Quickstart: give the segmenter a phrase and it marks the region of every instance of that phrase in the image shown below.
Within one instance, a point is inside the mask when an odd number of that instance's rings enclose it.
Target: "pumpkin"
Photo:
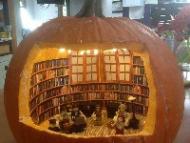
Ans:
[[[176,63],[176,59],[165,43],[149,28],[135,21],[124,18],[90,17],[61,17],[50,21],[44,24],[21,42],[11,61],[7,75],[5,89],[5,103],[6,111],[9,123],[16,140],[19,143],[79,143],[94,143],[98,142],[107,143],[111,143],[115,142],[120,143],[172,143],[180,125],[183,112],[183,103],[184,99],[183,94],[183,84],[180,71]],[[60,58],[64,56],[59,53],[59,47],[63,47],[70,50],[82,50],[97,49],[100,51],[114,48],[119,49],[124,47],[137,55],[141,55],[143,60],[144,60],[149,89],[149,107],[145,125],[142,131],[133,134],[98,136],[75,136],[53,132],[47,130],[35,124],[31,121],[31,117],[29,113],[29,98],[30,82],[33,66],[37,60],[38,61],[49,60],[55,58]]]

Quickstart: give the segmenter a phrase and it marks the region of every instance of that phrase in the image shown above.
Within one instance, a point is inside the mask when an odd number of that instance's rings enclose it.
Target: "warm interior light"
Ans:
[[[80,55],[84,55],[85,51],[80,51]]]
[[[87,50],[86,53],[89,54],[90,54],[90,50]]]
[[[113,48],[113,52],[116,52],[118,50],[115,48]]]
[[[60,48],[59,51],[60,52],[62,53],[65,52],[65,48]]]
[[[96,48],[94,51],[94,55],[98,55],[98,51],[99,52]]]
[[[72,52],[69,48],[68,53],[68,54],[72,54],[70,53]]]

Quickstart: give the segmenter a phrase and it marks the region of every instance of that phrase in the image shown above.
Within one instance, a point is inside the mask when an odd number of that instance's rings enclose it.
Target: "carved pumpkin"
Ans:
[[[173,139],[174,139],[181,121],[183,110],[183,83],[181,78],[181,74],[176,63],[175,57],[167,47],[152,30],[137,22],[126,18],[109,18],[87,17],[80,18],[74,17],[61,17],[46,23],[31,34],[26,39],[22,41],[12,59],[7,75],[5,89],[5,103],[8,120],[14,135],[18,143],[79,143],[94,143],[98,142],[107,143],[111,143],[115,142],[120,143],[172,143]],[[98,64],[98,71],[102,74],[98,74],[99,82],[105,83],[105,78],[108,78],[104,65],[103,66],[104,60],[101,56],[105,51],[111,49],[115,52],[121,49],[127,49],[132,56],[140,56],[144,62],[146,76],[149,89],[148,110],[145,114],[144,126],[142,130],[128,134],[116,135],[110,134],[97,136],[93,135],[87,136],[88,135],[58,133],[50,131],[43,127],[43,123],[38,125],[39,119],[35,120],[31,114],[30,104],[30,92],[32,88],[31,80],[34,72],[40,72],[35,70],[35,64],[45,61],[50,61],[53,59],[63,59],[70,56],[69,53],[72,51],[86,52],[85,56],[87,57],[88,51],[94,51],[95,55],[99,55]],[[124,81],[117,77],[113,84],[135,84],[132,95],[137,95],[141,92],[141,88],[134,83],[133,78],[132,83]],[[86,84],[85,78],[83,78],[81,84]],[[63,93],[68,93],[67,88],[63,89]],[[98,50],[97,54],[94,50]],[[76,76],[71,80],[75,80]]]

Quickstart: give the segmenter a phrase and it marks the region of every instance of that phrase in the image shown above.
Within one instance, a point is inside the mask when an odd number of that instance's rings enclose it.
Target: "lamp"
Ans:
[[[129,120],[129,124],[128,128],[138,129],[139,127],[139,121],[136,117],[135,115],[134,102],[136,99],[137,98],[133,96],[129,96],[128,99],[129,102],[130,100],[132,107],[132,111],[133,115],[131,119]]]

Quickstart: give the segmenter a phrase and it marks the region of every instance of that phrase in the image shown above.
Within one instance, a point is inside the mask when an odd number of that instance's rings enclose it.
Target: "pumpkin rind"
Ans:
[[[68,17],[66,18],[58,18],[46,23],[31,34],[23,41],[21,43],[12,59],[7,75],[5,89],[5,104],[8,120],[17,142],[22,143],[38,143],[42,142],[51,143],[76,143],[80,142],[87,143],[99,142],[106,143],[113,142],[124,143],[172,143],[173,139],[174,139],[181,121],[183,110],[183,103],[184,99],[183,94],[183,84],[181,74],[177,65],[176,59],[169,49],[152,30],[141,24],[126,18],[99,18],[95,17],[83,18]],[[149,53],[150,62],[155,84],[157,94],[156,101],[157,99],[156,119],[155,130],[152,136],[132,136],[130,137],[120,136],[96,138],[70,138],[55,134],[51,134],[42,131],[38,131],[19,122],[18,98],[19,94],[19,83],[26,60],[34,44],[41,42],[47,43],[72,44],[104,43],[140,43],[145,45],[145,50]]]

